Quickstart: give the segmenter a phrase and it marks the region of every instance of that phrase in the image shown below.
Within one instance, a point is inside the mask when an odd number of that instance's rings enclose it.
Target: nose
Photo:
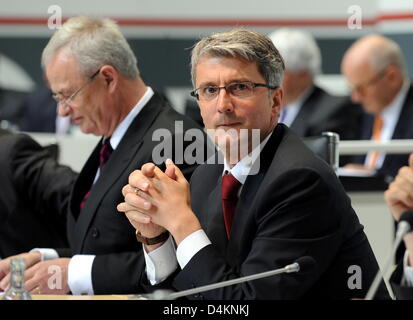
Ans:
[[[71,110],[70,109],[70,108],[65,102],[61,101],[58,104],[58,114],[63,117],[65,117],[69,115]]]
[[[234,108],[230,94],[224,89],[226,88],[221,88],[217,98],[217,110],[222,113],[232,112],[234,109]]]

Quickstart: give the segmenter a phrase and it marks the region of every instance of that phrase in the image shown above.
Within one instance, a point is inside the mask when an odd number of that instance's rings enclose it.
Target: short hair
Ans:
[[[272,86],[276,86],[280,87],[282,83],[284,70],[284,62],[280,54],[274,45],[268,37],[253,31],[238,28],[226,32],[216,33],[202,39],[193,47],[191,58],[191,75],[193,84],[195,88],[196,67],[199,62],[200,58],[206,55],[213,57],[224,57],[241,58],[257,64],[258,70],[268,84]]]
[[[393,65],[400,69],[403,75],[407,76],[405,59],[399,45],[394,41],[388,38],[383,37],[383,41],[381,45],[373,50],[373,52],[369,55],[368,60],[370,65],[376,72],[380,72],[390,65]]]
[[[313,77],[320,73],[321,69],[321,55],[320,50],[314,38],[309,32],[302,30],[290,28],[280,28],[269,34],[269,37],[273,42],[280,52],[284,59],[287,70],[294,72],[308,70]]]
[[[79,64],[80,73],[85,76],[89,76],[103,65],[111,65],[124,76],[131,79],[135,79],[139,74],[136,57],[125,38],[122,34],[117,24],[112,19],[84,16],[79,16],[68,19],[62,26],[62,28],[55,32],[44,49],[42,55],[42,66],[44,70],[50,61],[59,51],[68,49],[75,57]]]

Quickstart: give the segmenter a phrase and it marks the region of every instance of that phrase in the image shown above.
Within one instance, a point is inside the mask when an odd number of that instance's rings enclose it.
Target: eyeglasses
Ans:
[[[387,72],[387,68],[386,68],[379,72],[368,81],[366,83],[353,86],[354,85],[349,85],[350,92],[361,92],[363,91],[370,86],[374,84]]]
[[[259,87],[265,87],[271,89],[277,89],[279,86],[272,86],[267,84],[250,82],[239,82],[237,83],[232,83],[225,86],[202,86],[190,92],[190,95],[194,97],[198,100],[206,101],[210,101],[214,99],[218,96],[221,89],[225,89],[227,93],[235,97],[240,98],[246,98],[251,97],[254,93],[254,88]]]
[[[73,100],[80,91],[85,88],[88,84],[92,82],[97,75],[98,75],[100,71],[100,67],[95,73],[91,75],[85,83],[67,98],[64,97],[60,94],[54,94],[52,95],[53,99],[58,103],[56,104],[63,104],[64,107],[67,107]]]

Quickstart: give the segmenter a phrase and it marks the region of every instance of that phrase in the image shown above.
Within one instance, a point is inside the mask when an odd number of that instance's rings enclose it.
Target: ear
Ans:
[[[276,118],[274,119],[278,119],[280,113],[283,95],[283,88],[279,88],[274,90],[273,90],[271,94],[272,112],[272,116]]]
[[[106,65],[101,68],[101,73],[106,84],[108,89],[109,93],[113,93],[117,87],[119,80],[119,73],[114,67],[109,65]]]

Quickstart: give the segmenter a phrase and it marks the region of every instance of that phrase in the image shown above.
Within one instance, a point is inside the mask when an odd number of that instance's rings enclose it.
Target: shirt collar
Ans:
[[[128,114],[120,123],[116,128],[113,133],[110,139],[110,143],[114,151],[115,150],[132,122],[151,98],[155,94],[151,87],[147,87],[146,91],[142,97]]]
[[[242,184],[244,184],[254,165],[259,157],[261,152],[265,146],[271,136],[273,133],[272,131],[255,149],[240,161],[231,169],[228,165],[224,155],[224,169],[223,174],[230,173]]]
[[[385,107],[381,113],[381,115],[383,119],[383,121],[385,121],[394,115],[397,115],[397,119],[398,117],[400,112],[407,93],[410,86],[410,82],[409,80],[405,80],[402,87],[389,105]]]

